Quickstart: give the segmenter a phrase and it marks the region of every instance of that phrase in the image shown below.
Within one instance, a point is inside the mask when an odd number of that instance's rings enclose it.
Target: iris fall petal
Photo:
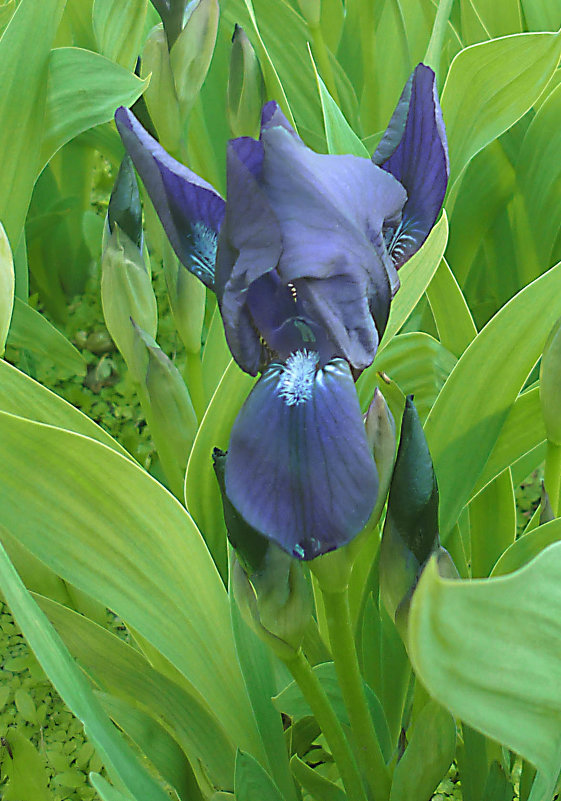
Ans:
[[[124,144],[148,192],[168,237],[180,261],[207,286],[213,289],[217,241],[218,233],[224,216],[225,202],[212,186],[168,154],[154,138],[149,135],[131,112],[121,106],[115,114],[115,121]]]
[[[346,544],[365,526],[376,500],[378,481],[375,464],[367,440],[355,387],[348,364],[343,359],[334,359],[323,368],[317,369],[317,354],[299,350],[284,365],[276,363],[269,366],[248,397],[233,426],[226,464],[225,483],[228,498],[247,522],[289,553],[301,559],[310,559]]]

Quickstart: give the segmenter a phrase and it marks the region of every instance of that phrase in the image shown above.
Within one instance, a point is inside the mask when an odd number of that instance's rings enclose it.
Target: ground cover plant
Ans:
[[[0,794],[9,801],[35,799],[304,801],[553,800],[561,777],[560,619],[561,509],[561,93],[561,7],[556,0],[155,0],[9,0],[0,6],[2,196],[0,200],[0,558],[2,677],[0,692]],[[514,490],[544,474],[539,502],[525,500]]]

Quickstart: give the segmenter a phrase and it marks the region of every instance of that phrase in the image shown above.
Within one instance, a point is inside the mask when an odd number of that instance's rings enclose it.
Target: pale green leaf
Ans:
[[[248,754],[238,751],[236,759],[234,791],[236,798],[246,801],[283,801],[283,796],[270,777],[254,758]]]
[[[561,673],[559,653],[561,640],[561,544],[550,547],[522,569],[507,576],[473,581],[452,580],[440,578],[435,558],[428,564],[414,593],[409,616],[409,652],[415,671],[432,696],[470,726],[505,745],[531,762],[547,776],[547,793],[539,798],[551,799],[561,764]]]
[[[220,382],[206,411],[193,444],[187,467],[185,479],[185,496],[187,508],[200,530],[224,578],[227,574],[226,565],[226,531],[223,516],[221,495],[213,468],[212,453],[215,447],[227,450],[231,429],[238,412],[256,380],[242,371],[232,359]]]
[[[148,0],[94,0],[92,14],[93,29],[98,47],[99,53],[130,71],[134,69],[136,60],[140,52],[146,18]]]
[[[521,0],[522,6],[529,28],[536,31],[557,31],[561,26],[561,4],[560,0]]]
[[[143,81],[122,67],[99,54],[75,47],[66,47],[53,50],[49,60],[49,80],[46,102],[43,139],[41,149],[40,170],[64,144],[88,129],[111,120],[118,105],[130,106],[140,96],[148,84],[148,80]]]
[[[290,764],[293,773],[296,779],[311,796],[318,801],[346,801],[346,796],[342,789],[333,782],[323,776],[316,770],[312,768],[295,754],[291,759]]]
[[[9,242],[1,222],[0,223],[0,356],[4,354],[4,349],[11,321],[14,302],[15,280],[14,268],[12,254]]]
[[[552,76],[561,55],[561,34],[545,33],[525,33],[504,37],[465,48],[455,58],[450,68],[442,95],[442,109],[447,131],[450,159],[450,188],[459,179],[470,160],[484,147],[517,121],[535,102]]]
[[[445,539],[468,499],[493,449],[500,431],[530,371],[540,355],[549,332],[561,313],[561,263],[521,291],[499,311],[471,343],[456,365],[426,420],[425,431],[435,467],[440,493],[440,534]]]
[[[42,315],[26,303],[16,297],[14,304],[13,314],[7,340],[7,344],[12,347],[29,351],[35,355],[55,363],[62,376],[83,376],[86,372],[86,364],[84,358],[69,340]]]
[[[516,509],[513,484],[510,470],[506,469],[490,483],[472,501],[469,506],[469,513],[471,540],[471,574],[473,578],[488,577],[495,563],[502,553],[514,542],[516,535]]]
[[[21,0],[0,40],[0,74],[2,78],[2,91],[0,97],[0,117],[2,124],[0,131],[0,161],[2,165],[2,199],[0,203],[0,217],[13,249],[17,247],[27,212],[34,184],[41,167],[40,154],[47,85],[49,55],[54,37],[64,9],[65,0]]]
[[[68,581],[115,611],[166,657],[205,700],[237,744],[259,754],[259,744],[246,693],[235,656],[226,592],[204,543],[186,510],[159,484],[135,464],[101,444],[83,436],[0,413],[0,503],[5,528],[42,561]],[[46,452],[49,456],[49,470],[36,471],[35,466],[43,463]]]
[[[446,260],[443,258],[427,289],[427,296],[438,332],[439,340],[446,349],[459,358],[476,335],[477,330],[464,296]]]
[[[561,518],[557,518],[534,529],[518,539],[504,552],[493,568],[491,576],[499,576],[514,572],[529,562],[547,547],[561,540]]]

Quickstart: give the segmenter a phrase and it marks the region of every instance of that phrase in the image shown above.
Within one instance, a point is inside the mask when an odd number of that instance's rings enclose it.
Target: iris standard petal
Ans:
[[[244,370],[253,375],[257,374],[263,360],[263,346],[247,303],[247,292],[250,286],[277,266],[282,250],[280,229],[276,218],[258,180],[263,154],[260,142],[250,139],[242,138],[229,142],[227,154],[227,187],[228,201],[225,219],[220,234],[216,270],[216,289],[229,347],[235,359]]]
[[[441,209],[447,186],[449,167],[446,136],[436,89],[435,73],[423,64],[419,64],[408,81],[386,132],[373,156],[373,161],[395,177],[406,188],[408,199],[403,210],[402,220],[398,225],[385,227],[386,240],[395,264],[399,267],[419,249],[427,237]]]
[[[152,201],[168,237],[180,261],[208,287],[213,289],[217,239],[225,211],[225,201],[212,186],[168,154],[155,139],[148,134],[129,109],[120,107],[115,114],[116,124],[126,149],[130,155]]]
[[[348,364],[342,359],[335,359],[318,371],[316,352],[298,351],[283,365],[276,363],[269,366],[248,397],[233,426],[226,465],[225,484],[229,499],[248,523],[288,552],[301,559],[310,559],[346,544],[365,526],[376,500],[378,481],[375,464],[367,440],[355,387]]]
[[[398,219],[407,197],[405,191],[398,181],[368,160],[350,155],[323,155],[314,153],[281,125],[262,130],[264,157],[261,184],[282,230],[282,255],[277,269],[283,283],[292,283],[313,320],[327,329],[340,354],[360,370],[372,362],[381,332],[376,330],[370,311],[377,295],[387,306],[398,284],[395,268],[387,253],[382,236],[384,222]]]

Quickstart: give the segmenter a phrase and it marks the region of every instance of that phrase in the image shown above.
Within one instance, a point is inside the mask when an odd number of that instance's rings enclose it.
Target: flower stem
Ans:
[[[556,518],[559,514],[560,487],[561,485],[561,446],[554,443],[548,440],[547,445],[545,465],[545,486],[553,512]]]
[[[309,704],[331,751],[333,757],[339,769],[341,777],[346,793],[348,801],[367,801],[362,781],[355,760],[340,723],[332,707],[322,686],[308,661],[300,649],[293,659],[286,660],[287,666]]]
[[[391,784],[390,777],[376,734],[367,702],[363,679],[360,672],[350,613],[348,590],[335,593],[322,592],[332,652],[338,679],[357,747],[359,762],[370,786],[374,801],[388,801]]]
[[[438,77],[441,53],[446,31],[453,3],[453,0],[439,0],[435,18],[431,35],[424,59],[424,63],[432,68]]]

